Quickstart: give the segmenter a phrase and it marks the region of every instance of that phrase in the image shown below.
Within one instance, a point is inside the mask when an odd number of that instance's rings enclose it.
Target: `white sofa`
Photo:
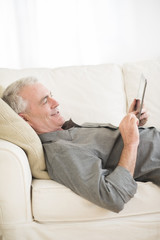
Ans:
[[[0,128],[0,223],[1,239],[6,240],[80,240],[107,240],[156,240],[160,239],[160,188],[150,182],[144,183],[138,182],[138,189],[133,199],[128,202],[120,213],[114,213],[99,207],[78,196],[69,189],[49,179],[44,165],[39,171],[43,170],[45,174],[35,173],[31,161],[33,160],[28,161],[28,151],[21,142],[17,145],[12,141],[10,141],[10,133],[2,135],[4,128],[8,128],[6,120],[1,115]],[[148,79],[148,83],[145,100],[150,116],[147,126],[155,126],[160,129],[160,61],[152,61],[154,60],[134,63],[128,63],[121,66],[114,64],[107,64],[91,66],[81,66],[65,67],[54,69],[0,69],[0,85],[5,87],[13,81],[26,76],[36,76],[52,90],[54,97],[60,102],[60,110],[66,119],[72,118],[76,122],[80,124],[84,122],[109,122],[118,126],[122,118],[127,112],[128,106],[136,96],[141,72]],[[17,138],[20,133],[27,131],[27,128],[19,126],[19,132],[12,134],[11,138]],[[13,119],[10,124],[15,123]],[[32,178],[32,174],[37,177]],[[30,143],[32,146],[32,139]]]

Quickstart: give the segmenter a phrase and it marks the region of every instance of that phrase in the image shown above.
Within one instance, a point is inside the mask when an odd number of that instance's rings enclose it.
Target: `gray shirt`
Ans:
[[[71,128],[65,130],[41,134],[40,136],[44,149],[47,168],[50,178],[66,186],[79,195],[101,207],[106,208],[112,211],[118,212],[123,209],[124,204],[130,200],[134,195],[137,188],[137,184],[129,172],[125,168],[116,165],[118,164],[123,146],[123,142],[118,128],[111,125],[95,124],[87,124],[82,126],[74,125],[71,124]]]

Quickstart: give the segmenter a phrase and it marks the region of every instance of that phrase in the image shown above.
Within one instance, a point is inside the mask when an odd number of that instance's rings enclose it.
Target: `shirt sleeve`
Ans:
[[[125,202],[126,203],[133,197],[137,190],[137,184],[135,180],[133,178],[128,170],[120,166],[117,166],[114,171],[109,174],[110,175],[105,176],[104,180],[104,185],[111,189],[112,193],[112,200],[111,204],[115,211],[116,212],[118,212],[122,210],[124,206]],[[117,200],[120,199],[119,201]]]
[[[44,144],[46,163],[48,172],[50,177],[54,180],[64,185],[82,197],[101,207],[105,208],[112,211],[117,212],[121,211],[126,203],[133,197],[137,189],[137,185],[135,181],[131,175],[128,170],[118,165],[113,171],[106,169],[102,169],[102,164],[101,159],[87,149],[77,146],[68,144],[64,144],[63,142]]]

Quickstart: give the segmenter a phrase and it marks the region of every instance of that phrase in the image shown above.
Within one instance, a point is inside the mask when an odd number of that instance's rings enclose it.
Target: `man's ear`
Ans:
[[[18,115],[26,121],[28,122],[28,119],[25,113],[19,113]]]

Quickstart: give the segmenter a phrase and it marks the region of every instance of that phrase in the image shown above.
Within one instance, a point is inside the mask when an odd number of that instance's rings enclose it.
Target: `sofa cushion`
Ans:
[[[0,115],[0,138],[11,142],[17,145],[23,149],[26,153],[28,157],[30,166],[31,168],[32,175],[36,178],[45,179],[49,179],[48,173],[45,170],[45,164],[43,151],[41,142],[40,142],[39,138],[33,129],[18,115],[0,98],[0,110],[1,108]]]
[[[138,90],[140,78],[141,74],[143,73],[148,82],[145,95],[145,105],[149,113],[149,119],[146,125],[147,126],[153,126],[159,129],[160,129],[160,120],[159,122],[160,116],[160,103],[159,99],[160,91],[160,61],[156,60],[154,61],[145,61],[132,63],[128,63],[124,64],[123,69],[125,85],[128,102],[128,107],[134,98],[136,98]]]
[[[33,180],[32,185],[32,206],[34,219],[40,222],[47,222],[81,221],[96,220],[101,219],[120,218],[124,217],[145,216],[147,214],[151,216],[155,215],[160,212],[160,206],[159,202],[160,196],[160,192],[158,187],[152,183],[144,183],[138,182],[138,187],[137,192],[133,198],[126,204],[124,208],[121,212],[117,214],[105,209],[101,208],[79,196],[66,187],[51,180]]]
[[[54,86],[52,82],[53,94],[60,103],[62,113],[66,119],[72,118],[75,123],[81,124],[85,122],[92,122],[111,123],[114,125],[118,126],[121,120],[126,113],[126,97],[124,89],[124,84],[121,67],[115,64],[101,64],[103,65],[78,66],[53,69],[52,73],[53,75]]]
[[[72,118],[74,122],[81,124],[85,122],[96,122],[111,123],[114,125],[118,125],[122,118],[126,113],[126,97],[124,89],[124,84],[121,67],[115,64],[103,64],[99,65],[81,66],[63,67],[52,69],[42,69],[44,68],[36,69],[23,69],[19,70],[9,69],[0,69],[0,85],[3,85],[5,87],[12,82],[23,77],[28,76],[32,76],[36,77],[52,91],[54,97],[60,104],[60,110],[62,114],[67,121],[70,118]]]

